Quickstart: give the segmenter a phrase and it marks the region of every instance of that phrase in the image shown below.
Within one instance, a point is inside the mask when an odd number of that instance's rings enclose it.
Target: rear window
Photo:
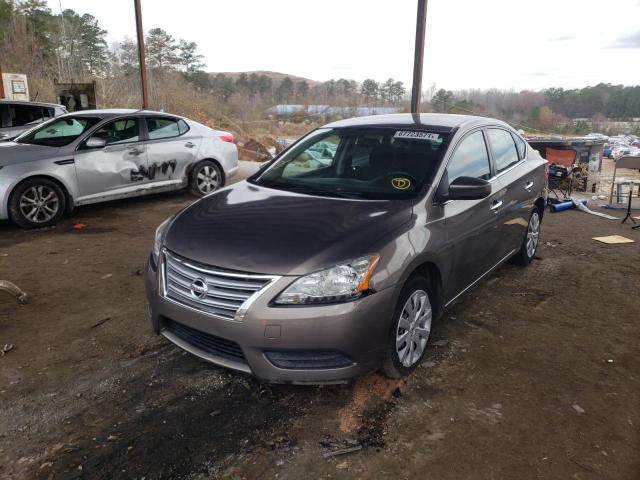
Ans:
[[[181,135],[189,131],[189,127],[187,123],[183,120],[181,118],[178,122],[178,126],[180,135]]]
[[[521,138],[517,135],[512,133],[512,135],[516,144],[516,146],[518,153],[519,159],[522,160],[525,158],[526,152],[526,142]]]
[[[495,162],[497,173],[504,171],[520,161],[513,138],[510,133],[505,130],[493,128],[487,129],[490,146]]]
[[[16,104],[14,105],[8,104],[10,126],[15,127],[26,126],[26,125],[38,123],[43,121],[43,107],[39,106],[25,105]]]
[[[177,120],[172,118],[160,117],[146,117],[146,121],[148,130],[148,135],[150,140],[154,140],[175,137],[182,135]]]

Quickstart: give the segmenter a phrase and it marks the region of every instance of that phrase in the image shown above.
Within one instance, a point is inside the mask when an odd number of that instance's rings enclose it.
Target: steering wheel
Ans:
[[[417,182],[414,176],[405,172],[399,171],[388,173],[374,179],[373,179],[372,183],[376,184],[389,186],[398,191],[404,191],[411,190],[417,187]]]

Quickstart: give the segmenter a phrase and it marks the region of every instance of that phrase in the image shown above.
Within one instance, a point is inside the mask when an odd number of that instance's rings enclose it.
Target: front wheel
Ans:
[[[24,182],[17,187],[11,195],[9,203],[10,216],[14,223],[23,228],[36,228],[49,226],[54,224],[63,216],[66,205],[66,199],[64,193],[58,184],[50,180],[43,178],[34,178]]]
[[[527,232],[521,246],[520,250],[512,258],[512,263],[522,266],[527,266],[531,262],[535,255],[537,249],[540,232],[541,222],[541,214],[536,206],[531,214],[527,228]]]
[[[425,353],[429,339],[434,315],[432,290],[426,278],[417,276],[410,279],[403,288],[393,318],[383,365],[383,371],[386,376],[392,378],[401,378],[411,373],[419,364]]]
[[[203,160],[195,165],[190,175],[190,191],[195,195],[201,197],[212,193],[223,186],[223,179],[221,171],[217,164],[210,160]]]

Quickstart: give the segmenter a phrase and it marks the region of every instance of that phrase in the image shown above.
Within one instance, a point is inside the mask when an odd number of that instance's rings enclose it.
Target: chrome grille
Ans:
[[[165,250],[162,276],[163,274],[164,297],[196,310],[225,319],[234,319],[238,311],[244,303],[278,277],[272,276],[230,271],[204,265],[183,258]],[[199,280],[206,286],[203,292],[194,292],[193,284]]]

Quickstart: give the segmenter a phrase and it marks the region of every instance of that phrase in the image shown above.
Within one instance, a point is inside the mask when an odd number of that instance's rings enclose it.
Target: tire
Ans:
[[[224,179],[220,167],[214,162],[210,160],[202,160],[196,164],[190,173],[189,186],[191,193],[196,196],[202,197],[212,193],[220,188],[224,185]]]
[[[10,196],[9,205],[9,212],[11,220],[22,228],[37,228],[46,227],[57,223],[64,214],[66,207],[66,197],[61,187],[54,181],[44,178],[33,178],[25,181],[17,186]]]
[[[516,265],[525,266],[529,265],[533,259],[536,253],[539,240],[540,229],[542,218],[542,214],[536,206],[532,212],[528,223],[527,230],[519,251],[511,258],[510,262]]]
[[[408,375],[415,370],[420,363],[427,349],[433,321],[436,313],[433,308],[435,298],[429,281],[421,276],[414,276],[409,279],[402,290],[394,312],[390,330],[382,370],[386,377],[398,379]],[[420,302],[424,299],[423,308],[418,310],[423,313],[412,319],[411,309],[416,305],[420,306]],[[404,341],[400,338],[408,334]]]

